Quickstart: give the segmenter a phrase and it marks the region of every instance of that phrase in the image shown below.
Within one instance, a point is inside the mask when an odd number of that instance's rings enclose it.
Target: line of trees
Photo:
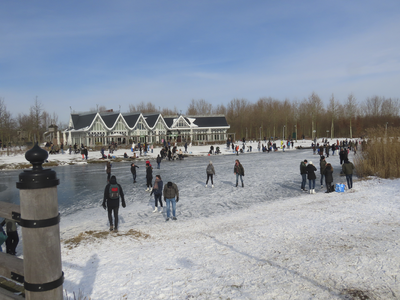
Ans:
[[[226,105],[214,105],[202,99],[198,100],[191,100],[185,113],[187,115],[207,115],[220,114],[225,115],[230,126],[229,133],[235,133],[238,140],[244,137],[248,139],[271,138],[296,138],[300,139],[304,136],[311,139],[324,137],[331,138],[343,137],[354,138],[363,136],[366,128],[385,127],[400,127],[400,100],[376,96],[370,97],[362,102],[357,101],[353,94],[348,95],[347,99],[342,103],[332,95],[325,107],[319,95],[313,92],[310,96],[300,101],[280,100],[272,98],[260,98],[257,102],[253,103],[245,99],[233,99]],[[60,124],[55,113],[51,115],[43,109],[43,105],[36,98],[28,114],[19,114],[15,119],[7,109],[4,98],[0,98],[0,139],[4,145],[10,142],[23,144],[27,142],[43,141],[43,135],[48,129],[50,125],[56,125],[61,129],[65,129],[67,124]],[[174,107],[173,109],[157,107],[150,102],[146,103],[141,102],[137,104],[129,104],[129,112],[154,113],[160,113],[164,116],[176,115],[183,112]],[[90,109],[92,111],[107,111],[106,107],[102,106]]]
[[[365,135],[365,129],[382,126],[400,127],[400,104],[399,99],[395,99],[376,96],[370,97],[362,102],[357,101],[353,94],[349,94],[343,103],[332,94],[326,106],[318,95],[313,92],[309,97],[299,101],[280,100],[272,98],[260,98],[255,104],[245,99],[233,99],[226,105],[214,105],[202,99],[198,100],[191,100],[185,113],[187,115],[204,115],[221,114],[225,115],[230,126],[230,133],[236,133],[236,138],[262,139],[271,137],[288,139],[297,137],[299,139],[303,137],[312,139],[324,137],[331,138],[343,137],[356,138]],[[144,113],[160,112],[164,115],[173,115],[178,113],[176,108],[172,110],[156,108],[152,103],[145,103],[141,102],[138,106],[130,105],[130,112],[137,111]]]
[[[51,115],[43,109],[43,105],[36,98],[33,105],[31,106],[28,114],[19,113],[16,118],[13,118],[11,114],[7,109],[4,98],[0,98],[0,138],[3,147],[10,143],[20,145],[26,144],[28,142],[43,141],[43,135],[48,129],[50,125],[66,126],[58,123],[58,116],[54,113]]]

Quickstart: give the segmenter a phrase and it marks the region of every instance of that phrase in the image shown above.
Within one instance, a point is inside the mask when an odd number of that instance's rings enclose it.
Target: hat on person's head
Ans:
[[[307,163],[307,160],[305,158],[304,162]]]
[[[321,160],[325,159],[325,156],[322,155],[321,158]]]
[[[209,164],[212,164],[212,161],[210,161]]]
[[[311,161],[307,164],[309,164],[313,165],[312,161]]]

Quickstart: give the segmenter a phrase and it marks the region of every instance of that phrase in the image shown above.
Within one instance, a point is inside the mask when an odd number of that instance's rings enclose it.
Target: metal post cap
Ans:
[[[26,170],[19,175],[19,182],[16,183],[16,187],[19,189],[36,189],[52,187],[59,185],[59,179],[56,178],[56,172],[49,169],[43,169],[42,165],[48,157],[47,151],[39,147],[38,143],[35,143],[34,147],[25,153],[25,158],[32,164],[33,168],[30,170]]]
[[[48,152],[40,147],[37,142],[36,142],[33,148],[32,148],[25,153],[25,157],[27,161],[29,161],[33,166],[33,170],[43,170],[42,165],[44,162],[48,157]]]

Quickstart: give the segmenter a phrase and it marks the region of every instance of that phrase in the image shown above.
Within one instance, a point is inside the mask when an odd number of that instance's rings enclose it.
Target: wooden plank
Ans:
[[[1,288],[0,289],[0,300],[19,300],[26,299],[23,296],[19,295],[17,295],[5,289]]]
[[[1,252],[0,253],[0,275],[6,278],[12,279],[11,278],[11,272],[24,276],[24,272],[23,259],[21,259],[13,255],[8,254]]]
[[[20,213],[20,206],[16,204],[0,201],[0,217],[10,219],[12,219],[12,212],[15,212]]]

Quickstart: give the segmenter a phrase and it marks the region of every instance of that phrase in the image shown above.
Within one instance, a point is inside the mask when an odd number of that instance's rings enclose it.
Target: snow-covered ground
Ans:
[[[165,182],[171,180],[177,183],[180,190],[180,200],[177,206],[177,221],[165,221],[165,213],[153,213],[153,200],[144,189],[144,183],[138,181],[138,186],[122,182],[128,205],[124,210],[121,206],[119,233],[109,233],[106,212],[97,205],[62,216],[61,225],[63,270],[65,274],[64,288],[70,297],[80,292],[91,299],[400,299],[400,221],[399,180],[384,180],[376,178],[355,182],[352,191],[326,194],[317,184],[317,194],[310,195],[300,191],[299,163],[305,159],[312,160],[319,170],[318,157],[309,150],[294,150],[271,153],[258,153],[253,144],[253,153],[205,157],[209,146],[188,148],[193,155],[204,155],[175,162],[163,162],[159,172]],[[233,163],[237,157],[245,168],[245,188],[234,187]],[[216,168],[215,187],[205,188],[205,169],[210,159]],[[338,175],[340,167],[337,154],[326,159],[334,166],[335,183],[346,181]],[[128,172],[123,163],[112,168],[119,178],[123,179]],[[71,238],[83,235],[82,242],[73,244]],[[25,160],[22,156],[14,159],[17,163]],[[61,159],[69,155],[55,155]],[[221,149],[226,154],[225,146],[221,144]],[[16,251],[21,253],[21,244]]]

